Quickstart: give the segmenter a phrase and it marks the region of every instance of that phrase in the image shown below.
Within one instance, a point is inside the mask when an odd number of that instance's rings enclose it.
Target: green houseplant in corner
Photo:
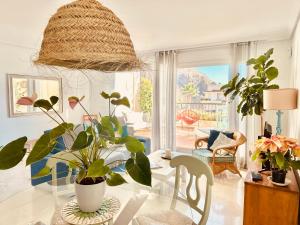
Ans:
[[[54,121],[58,124],[49,132],[44,134],[39,138],[30,153],[24,148],[28,137],[22,137],[9,143],[0,150],[0,170],[10,169],[15,166],[27,155],[26,164],[27,166],[44,158],[51,152],[57,143],[57,138],[63,135],[67,135],[72,140],[72,144],[63,151],[50,156],[51,158],[63,160],[68,164],[70,168],[78,171],[75,184],[75,191],[80,209],[85,212],[92,212],[96,211],[100,208],[105,191],[105,183],[110,186],[120,185],[127,182],[121,174],[113,172],[110,166],[115,162],[106,163],[106,158],[120,145],[125,145],[131,156],[128,160],[124,160],[126,169],[128,173],[135,181],[144,185],[151,186],[151,173],[149,159],[145,156],[143,144],[133,137],[121,137],[121,127],[116,116],[114,114],[115,108],[121,105],[130,107],[127,97],[122,97],[116,92],[109,94],[102,91],[101,96],[108,101],[109,111],[109,115],[103,116],[98,120],[92,118],[81,102],[83,98],[73,96],[69,98],[69,104],[72,109],[78,105],[90,116],[91,125],[79,133],[75,132],[76,128],[74,124],[66,122],[58,112],[54,109],[54,105],[59,101],[58,97],[53,96],[48,100],[44,99],[34,100],[28,97],[22,97],[17,103],[24,105],[31,105],[38,108]],[[53,168],[46,166],[34,177],[48,176]]]
[[[242,114],[243,117],[249,115],[255,114],[261,116],[262,121],[263,107],[263,90],[270,89],[277,89],[280,87],[276,84],[272,83],[274,79],[278,77],[278,69],[273,66],[274,60],[270,59],[270,58],[273,53],[273,49],[269,49],[267,52],[257,58],[252,58],[247,61],[247,65],[252,66],[256,74],[248,77],[249,78],[242,77],[238,74],[233,77],[228,83],[221,87],[221,89],[224,93],[225,96],[230,96],[230,101],[234,101],[238,96],[240,100],[237,107],[237,112]]]

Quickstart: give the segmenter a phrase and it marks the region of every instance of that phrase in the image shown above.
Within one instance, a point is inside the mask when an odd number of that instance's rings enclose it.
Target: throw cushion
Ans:
[[[217,138],[214,142],[212,146],[211,147],[212,150],[214,150],[220,147],[226,148],[227,147],[234,145],[236,143],[233,139],[229,138],[225,135],[223,133],[219,133],[218,137]],[[218,152],[222,155],[227,154],[227,153],[228,152],[220,150],[222,151],[220,151]]]
[[[220,133],[223,133],[225,135],[229,138],[233,139],[233,137],[234,133],[232,132],[223,132],[216,130],[211,130],[210,133],[207,144],[207,148],[210,150],[211,150],[211,146],[212,146],[215,140],[216,140]]]

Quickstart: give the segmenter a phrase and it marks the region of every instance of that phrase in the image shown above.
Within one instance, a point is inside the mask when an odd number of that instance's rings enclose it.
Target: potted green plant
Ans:
[[[76,134],[74,124],[66,122],[54,107],[59,101],[59,97],[53,96],[48,100],[44,99],[35,100],[29,97],[23,97],[17,101],[19,104],[32,106],[38,108],[54,121],[58,124],[49,132],[42,135],[37,141],[29,153],[25,147],[27,137],[22,137],[15,140],[2,147],[0,153],[0,170],[9,169],[15,166],[27,155],[26,164],[27,166],[44,158],[52,151],[56,144],[57,138],[63,135],[68,135],[72,140],[72,144],[63,151],[49,157],[65,160],[69,167],[78,171],[75,184],[75,191],[80,209],[85,212],[93,212],[99,209],[105,192],[105,184],[112,186],[120,185],[127,182],[119,173],[113,172],[110,167],[112,163],[106,163],[104,153],[109,150],[113,152],[117,145],[125,145],[131,156],[129,159],[124,161],[127,172],[135,181],[144,185],[151,186],[151,173],[149,159],[145,156],[143,144],[133,137],[121,137],[122,130],[117,118],[114,114],[115,108],[121,105],[130,107],[129,101],[126,97],[122,97],[116,92],[109,94],[102,91],[101,96],[108,101],[109,115],[103,116],[98,120],[92,118],[81,102],[84,97],[80,98],[73,96],[68,99],[70,107],[73,108],[79,105],[90,118],[91,125],[84,130]],[[35,177],[47,176],[51,173],[52,168],[45,166]]]
[[[255,151],[252,156],[252,160],[256,160],[260,162],[264,162],[266,160],[270,160],[272,169],[272,181],[278,183],[285,183],[286,174],[289,169],[292,168],[296,169],[300,169],[300,161],[296,158],[300,156],[300,147],[295,139],[288,138],[284,136],[275,135],[270,138],[263,137],[256,141],[256,146]],[[266,156],[263,158],[261,157],[262,153]]]
[[[270,59],[270,58],[273,53],[273,48],[262,55],[256,58],[252,58],[247,61],[247,65],[252,65],[255,72],[254,75],[247,77],[242,77],[238,74],[233,77],[229,82],[221,87],[221,90],[224,91],[224,95],[230,97],[229,99],[231,102],[237,98],[238,98],[239,102],[237,108],[237,112],[242,114],[243,117],[249,115],[255,114],[261,116],[261,126],[263,121],[262,115],[264,110],[263,107],[263,90],[270,89],[277,89],[280,87],[276,84],[272,83],[274,79],[278,77],[278,69],[273,66],[274,60]]]

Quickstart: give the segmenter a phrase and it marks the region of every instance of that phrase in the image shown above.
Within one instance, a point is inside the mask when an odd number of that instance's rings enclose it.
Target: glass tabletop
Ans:
[[[15,225],[30,225],[40,221],[45,224],[51,224],[54,214],[58,212],[63,206],[65,204],[75,198],[74,183],[74,177],[64,178],[41,184],[19,193],[8,199],[0,203],[0,225],[14,224]],[[129,183],[114,187],[106,186],[106,196],[114,196],[120,200],[121,206],[119,213],[123,210],[128,201],[135,196],[142,193],[148,195],[147,199],[137,212],[135,216],[143,214],[158,212],[169,209],[172,199],[173,187],[167,184],[162,184],[161,181],[153,179],[152,188],[141,185],[136,183],[127,176],[126,179]],[[179,203],[176,208],[179,208],[181,212],[191,217],[192,217],[190,209],[185,203]],[[118,216],[117,214],[114,219]]]

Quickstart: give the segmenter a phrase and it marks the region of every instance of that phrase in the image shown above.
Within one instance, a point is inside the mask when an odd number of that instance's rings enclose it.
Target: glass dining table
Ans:
[[[63,178],[46,183],[44,183],[21,192],[0,203],[0,225],[27,225],[38,224],[55,225],[63,225],[68,224],[63,221],[60,215],[61,208],[68,202],[75,198],[74,183],[74,177],[69,178]],[[129,183],[114,187],[106,186],[106,196],[113,196],[120,200],[120,209],[113,219],[114,220],[122,213],[124,209],[128,207],[128,202],[137,195],[146,194],[147,198],[134,215],[127,215],[132,218],[139,215],[158,212],[169,209],[172,199],[173,187],[166,184],[167,188],[161,189],[160,181],[153,178],[152,187],[147,187],[136,183],[127,176],[125,175],[128,182]],[[176,209],[190,217],[193,218],[192,212],[189,206],[181,202],[178,202]]]

